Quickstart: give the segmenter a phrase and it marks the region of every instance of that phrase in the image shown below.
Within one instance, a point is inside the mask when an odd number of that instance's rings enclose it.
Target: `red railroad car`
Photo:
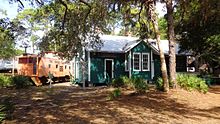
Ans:
[[[53,80],[65,81],[66,79],[70,77],[71,70],[71,66],[69,62],[66,60],[60,57],[60,55],[58,55],[62,53],[54,52],[44,52],[38,55],[32,54],[26,54],[22,56],[18,57],[18,65],[17,70],[19,75],[29,76],[37,86],[41,85],[44,83],[46,83],[49,75],[49,73],[53,75]]]

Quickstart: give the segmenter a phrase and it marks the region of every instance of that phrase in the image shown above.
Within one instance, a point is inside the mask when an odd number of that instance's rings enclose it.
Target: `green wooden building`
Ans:
[[[119,76],[136,77],[140,77],[144,79],[149,81],[153,80],[154,76],[160,75],[160,66],[159,53],[156,45],[154,40],[142,41],[144,40],[139,40],[135,37],[117,36],[107,35],[103,35],[99,38],[103,41],[103,46],[99,49],[94,49],[90,47],[85,48],[81,54],[79,54],[73,59],[74,63],[74,77],[78,83],[84,81],[94,84],[107,83],[111,81],[111,79],[121,77]],[[167,40],[163,40],[160,42],[167,42]],[[168,53],[165,48],[165,53]],[[179,64],[182,65],[184,64]]]

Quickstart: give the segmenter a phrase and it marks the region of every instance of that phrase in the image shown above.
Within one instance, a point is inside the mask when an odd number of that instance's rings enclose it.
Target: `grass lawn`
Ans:
[[[115,124],[119,123],[122,124],[151,123],[194,123],[205,124],[210,123],[215,124],[220,123],[220,86],[213,86],[206,95],[195,91],[189,92],[180,89],[176,90],[172,90],[168,93],[159,92],[152,89],[145,94],[137,95],[133,94],[132,91],[122,91],[122,96],[111,101],[106,98],[113,89],[106,87],[90,87],[84,90],[80,88],[64,84],[54,85],[50,90],[49,86],[37,87],[32,87],[25,89],[0,89],[0,102],[7,100],[7,102],[13,105],[13,109],[8,112],[8,117],[2,122],[7,124],[20,123],[32,123],[36,124],[55,123],[86,124],[90,123],[99,124],[108,123]]]

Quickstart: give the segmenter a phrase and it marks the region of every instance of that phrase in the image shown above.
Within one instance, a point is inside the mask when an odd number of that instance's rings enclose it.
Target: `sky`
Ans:
[[[12,19],[13,18],[15,18],[18,12],[17,13],[18,4],[9,4],[8,0],[1,0],[0,7],[0,9],[5,10],[7,11],[7,17],[8,17]],[[0,16],[1,18],[4,17],[2,18],[6,17],[6,16],[5,16],[0,13]]]

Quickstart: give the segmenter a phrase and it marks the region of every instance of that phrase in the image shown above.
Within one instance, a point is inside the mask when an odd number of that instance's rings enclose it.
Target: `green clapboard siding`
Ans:
[[[149,48],[147,44],[143,42],[140,42],[137,46],[132,49],[131,52],[132,56],[131,54],[131,61],[132,59],[131,64],[132,69],[130,70],[132,70],[131,75],[132,73],[132,77],[139,77],[147,80],[151,80],[151,61],[150,62],[150,70],[148,71],[134,71],[133,68],[133,55],[134,51],[136,53],[149,53],[150,58],[151,57],[150,54],[151,56],[150,51],[151,53],[151,48]],[[151,58],[149,59],[151,60]]]
[[[160,59],[159,55],[155,55],[153,56],[154,60],[154,71],[155,75],[154,73],[155,77],[161,77],[160,63]]]
[[[105,79],[104,78],[104,58],[100,58],[96,57],[98,58],[92,58],[90,59],[91,61],[90,69],[91,73],[90,72],[91,78],[91,82],[94,83],[104,83]]]
[[[104,62],[105,64],[105,59],[113,59],[114,63],[114,78],[117,78],[121,76],[128,75],[128,74],[129,73],[125,72],[125,68],[124,59],[125,55],[122,53],[91,53],[91,55],[90,62],[91,60],[90,68],[91,82],[94,83],[106,83],[107,80],[105,79],[104,72],[105,67]]]
[[[128,76],[128,73],[125,72],[125,62],[124,64],[125,60],[125,55],[123,54],[118,54],[116,58],[114,60],[114,78],[117,78],[121,76]]]

